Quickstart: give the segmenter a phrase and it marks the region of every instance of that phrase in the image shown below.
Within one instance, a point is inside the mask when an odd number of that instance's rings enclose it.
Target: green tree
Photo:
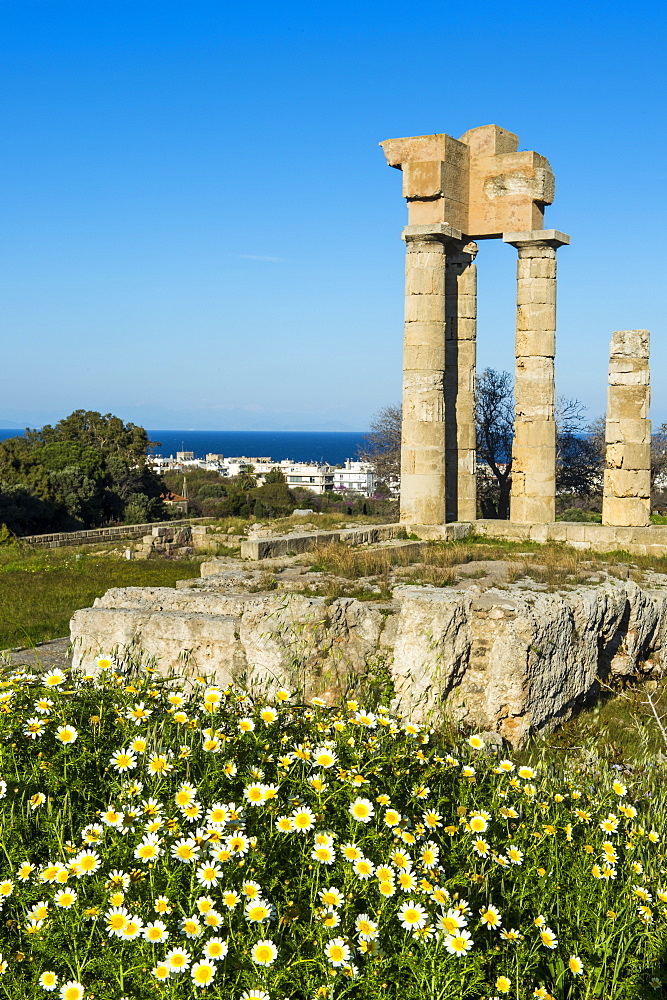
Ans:
[[[500,372],[487,368],[482,372],[477,381],[476,401],[478,474],[478,501],[483,517],[507,519],[509,517],[512,475],[512,446],[514,434],[514,405],[512,376],[507,372]],[[584,417],[585,407],[578,400],[559,397],[556,408],[556,489],[558,494],[567,494],[567,503],[571,506],[578,503],[586,507],[596,503],[595,494],[599,492],[602,468],[596,443],[586,432]]]
[[[268,472],[264,478],[264,485],[277,484],[286,484],[286,479],[282,470],[278,467],[274,467]]]
[[[50,473],[49,479],[54,502],[65,510],[70,517],[74,519],[82,526],[96,526],[102,523],[104,519],[103,510],[103,501],[104,495],[100,480],[90,479],[79,466],[71,466]]]
[[[132,495],[124,510],[124,522],[127,524],[141,524],[164,519],[165,512],[161,501],[157,498],[148,496],[142,493],[137,493]]]
[[[52,504],[36,496],[22,486],[9,485],[11,486],[0,486],[0,524],[4,524],[14,535],[47,533],[52,530],[56,511]]]
[[[596,440],[588,433],[584,415],[585,407],[577,400],[559,397],[556,408],[556,490],[558,495],[568,494],[567,503],[574,503],[587,509],[599,505],[602,482],[603,460]]]
[[[144,463],[148,451],[159,443],[149,441],[147,433],[144,428],[132,423],[125,424],[121,419],[111,414],[103,415],[95,411],[76,410],[67,417],[57,422],[54,426],[46,425],[39,431],[28,430],[25,435],[29,441],[45,444],[56,442],[74,442],[91,447],[106,456],[117,454],[130,463]]]
[[[263,512],[255,516],[272,517],[288,516],[297,507],[296,496],[289,490],[283,476],[283,482],[277,481],[268,482],[252,491],[251,496],[254,500],[256,508],[258,503]]]
[[[223,483],[213,484],[204,486],[197,492],[197,500],[202,501],[209,499],[220,499],[226,497],[226,492]]]
[[[124,519],[127,507],[133,505],[130,515],[134,518],[137,505],[150,515],[143,520],[166,518],[167,513],[160,498],[165,491],[165,484],[147,464],[147,452],[153,445],[144,429],[110,414],[103,415],[93,411],[78,410],[54,425],[47,425],[40,430],[27,430],[25,435],[0,442],[0,484],[3,490],[14,489],[12,523],[18,533],[91,527]],[[25,499],[29,495],[43,503],[39,511]],[[17,496],[23,497],[23,516],[14,508]],[[35,528],[35,520],[44,521],[48,510],[48,523]]]

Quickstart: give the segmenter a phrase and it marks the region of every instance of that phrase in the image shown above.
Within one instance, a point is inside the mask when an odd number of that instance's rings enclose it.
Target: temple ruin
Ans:
[[[394,139],[380,143],[389,164],[403,171],[403,193],[408,205],[408,224],[402,233],[406,244],[406,284],[401,491],[401,521],[416,524],[441,524],[448,520],[476,520],[474,385],[476,360],[476,257],[478,240],[499,238],[518,249],[515,400],[511,521],[522,523],[550,523],[555,521],[555,384],[556,250],[570,242],[569,235],[544,227],[544,209],[554,198],[554,176],[547,158],[535,152],[518,151],[518,135],[491,124],[468,131],[458,140],[444,134]]]
[[[517,542],[560,542],[594,553],[622,549],[641,556],[667,556],[667,526],[650,525],[649,333],[645,330],[615,331],[611,344],[606,428],[607,466],[604,475],[603,523],[556,521],[555,331],[556,327],[556,252],[570,237],[544,226],[544,209],[554,198],[554,178],[548,161],[538,153],[518,151],[518,136],[491,124],[465,133],[459,140],[444,134],[389,140],[381,144],[389,164],[402,170],[407,204],[404,369],[400,523],[339,526],[321,531],[318,522],[239,536],[239,558],[228,555],[229,536],[203,525],[192,531],[192,544],[221,554],[201,564],[201,578],[179,581],[176,588],[115,588],[72,617],[75,668],[94,673],[99,652],[196,676],[206,673],[220,685],[241,682],[258,695],[278,683],[336,704],[383,667],[392,684],[394,710],[427,725],[447,717],[520,744],[532,730],[544,733],[569,717],[583,698],[594,697],[601,683],[658,677],[667,663],[667,575],[648,570],[640,577],[646,589],[601,567],[554,594],[539,575],[531,579],[531,552],[518,552],[500,573],[482,559],[449,578],[415,584],[412,574],[400,577],[398,567],[427,560],[434,541],[462,541],[472,534]],[[510,521],[477,519],[475,390],[478,242],[498,238],[517,249],[515,413]],[[364,598],[328,595],[340,578],[313,564],[306,553],[329,543],[399,551],[389,596],[370,570]]]

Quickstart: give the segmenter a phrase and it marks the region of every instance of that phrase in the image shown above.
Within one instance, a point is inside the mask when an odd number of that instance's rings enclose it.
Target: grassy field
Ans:
[[[200,560],[180,561],[158,560],[124,560],[105,551],[90,552],[90,548],[20,551],[14,547],[0,548],[0,649],[26,646],[69,634],[69,620],[75,610],[89,606],[110,587],[141,586],[174,586],[177,580],[199,575]]]

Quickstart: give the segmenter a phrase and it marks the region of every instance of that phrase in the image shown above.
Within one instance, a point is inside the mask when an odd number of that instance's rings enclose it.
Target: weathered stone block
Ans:
[[[406,464],[412,474],[417,476],[438,477],[431,480],[440,484],[442,475],[442,445],[433,445],[422,442],[421,447],[411,446],[406,457]],[[427,488],[426,484],[422,483],[422,488]]]
[[[611,386],[649,385],[650,381],[650,371],[645,360],[631,359],[621,359],[617,360],[611,359],[609,366],[609,382]]]
[[[421,266],[412,266],[406,270],[406,295],[444,295],[444,277],[441,268],[432,268]]]
[[[627,442],[624,447],[624,453],[622,459],[622,464],[624,469],[632,469],[645,471],[650,469],[650,443],[642,444],[631,442]]]
[[[606,469],[604,473],[604,495],[620,498],[648,498],[650,491],[650,474],[649,470]]]
[[[609,420],[614,421],[625,419],[647,419],[649,410],[650,396],[646,386],[633,385],[621,387],[610,387],[607,410]]]
[[[403,358],[405,370],[435,370],[444,371],[445,367],[444,350],[444,343],[439,345],[427,344],[409,344],[406,336]]]
[[[459,450],[467,450],[474,451],[476,444],[476,428],[474,424],[470,423],[466,424],[459,424],[457,428],[457,438]]]
[[[650,334],[648,330],[641,329],[637,330],[613,331],[610,352],[610,358],[624,357],[648,360],[650,347]]]
[[[517,307],[517,331],[538,331],[551,330],[555,329],[555,306],[550,304],[540,303],[532,303],[518,302]]]
[[[627,441],[637,444],[650,444],[650,422],[644,419],[640,419],[606,420],[605,437],[607,444],[617,444]]]
[[[411,322],[405,325],[404,336],[406,343],[415,344],[439,344],[443,338],[443,328],[441,323],[437,322]]]
[[[436,525],[445,523],[444,480],[444,475],[438,484],[434,483],[433,479],[429,479],[428,484],[422,484],[416,480],[427,477],[415,477],[414,488],[409,494],[401,493],[401,522],[415,523],[427,525],[431,524]]]
[[[625,498],[606,494],[603,498],[603,524],[619,526],[641,526],[650,524],[650,501],[646,498],[629,497]]]
[[[406,370],[404,377],[404,440],[407,436],[405,424],[411,421],[416,425],[422,422],[442,422],[444,416],[443,381],[443,371],[435,370]]]
[[[547,278],[554,281],[556,277],[556,260],[555,255],[552,257],[520,257],[517,262],[517,279],[522,280],[533,278]]]
[[[442,195],[443,182],[442,173],[442,162],[438,160],[407,162],[403,168],[403,197],[410,199],[431,199]]]
[[[405,319],[406,323],[415,322],[440,322],[444,324],[445,317],[444,306],[444,296],[435,295],[407,295],[405,301]]]
[[[539,278],[532,276],[526,277],[519,277],[517,283],[517,301],[523,304],[544,304],[555,308],[556,298],[556,282],[550,277]]]
[[[461,344],[471,341],[474,343],[476,336],[476,319],[474,318],[459,317],[457,322],[456,337],[457,341]]]
[[[555,330],[516,330],[515,351],[517,357],[537,356],[550,357],[555,357]]]
[[[401,601],[391,673],[394,684],[396,709],[413,718],[424,721],[440,714],[448,693],[466,669],[470,645],[469,623],[471,600],[468,595],[444,591],[438,588],[402,587],[396,589],[396,596]]]
[[[553,492],[555,488],[555,478],[550,462],[544,461],[542,467],[538,466],[537,457],[531,464],[530,470],[525,475],[524,484],[524,488],[526,495],[536,495],[542,497],[550,496]]]
[[[468,294],[464,294],[459,290],[455,298],[456,312],[459,324],[464,319],[476,319],[477,311],[477,307],[476,294],[472,293]],[[463,280],[459,277],[459,288]]]
[[[555,447],[556,426],[554,420],[544,419],[537,421],[530,421],[523,419],[516,424],[515,437],[516,447],[534,448]]]
[[[555,501],[554,497],[525,496],[517,495],[513,492],[510,505],[510,520],[525,523],[546,523],[555,521]]]

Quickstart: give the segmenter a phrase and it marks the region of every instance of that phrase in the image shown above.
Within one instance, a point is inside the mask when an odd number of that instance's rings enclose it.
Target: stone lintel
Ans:
[[[533,244],[540,244],[545,243],[555,248],[565,245],[569,245],[571,240],[569,235],[553,229],[518,232],[510,232],[501,234],[503,241],[517,247]]]
[[[443,240],[465,241],[467,239],[462,232],[444,223],[434,223],[423,225],[414,225],[406,226],[402,232],[401,238],[407,242],[411,240],[417,240],[421,237],[434,237]]]

